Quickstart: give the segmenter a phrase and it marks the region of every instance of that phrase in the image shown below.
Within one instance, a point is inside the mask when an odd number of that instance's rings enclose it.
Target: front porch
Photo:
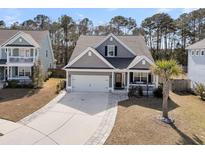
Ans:
[[[135,87],[141,87],[143,91],[143,93],[151,93],[154,89],[154,88],[158,87],[158,77],[152,74],[150,70],[134,70],[130,71],[123,71],[125,72],[120,71],[112,72],[112,76],[111,74],[112,80],[112,92],[116,92],[123,93],[128,92],[130,88]]]
[[[31,80],[32,78],[32,67],[30,66],[0,66],[0,81],[14,80],[27,81]]]

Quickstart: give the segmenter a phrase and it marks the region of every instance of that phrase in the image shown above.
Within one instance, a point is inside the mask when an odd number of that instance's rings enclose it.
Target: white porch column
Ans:
[[[158,81],[159,83],[158,79],[158,75],[156,75],[155,78],[155,84],[157,89],[159,85]]]
[[[113,88],[111,90],[113,93],[114,89],[114,72],[112,72],[112,84],[111,82],[112,86],[111,88]]]
[[[8,81],[10,77],[9,74],[9,66],[7,66],[7,79]]]
[[[35,54],[36,50],[35,52],[36,48],[32,48],[33,50],[33,62],[37,61],[36,60],[36,56]],[[31,53],[31,48],[30,51]]]
[[[9,62],[9,48],[6,48],[7,58],[7,62]]]
[[[130,82],[129,84],[130,76],[130,72],[128,70],[127,75],[127,93],[129,90],[129,86]]]
[[[68,70],[66,70],[66,89],[68,92],[68,76],[69,78],[68,74]]]

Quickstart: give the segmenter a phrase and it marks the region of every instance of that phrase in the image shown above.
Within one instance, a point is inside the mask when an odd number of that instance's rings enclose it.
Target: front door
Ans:
[[[115,87],[118,88],[122,88],[122,73],[116,73],[115,76]]]

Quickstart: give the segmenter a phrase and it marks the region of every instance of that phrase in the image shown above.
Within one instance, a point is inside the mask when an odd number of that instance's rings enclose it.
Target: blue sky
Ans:
[[[188,9],[178,8],[175,9],[171,8],[170,9],[164,8],[158,8],[160,9],[154,8],[155,9],[149,8],[124,9],[108,8],[102,9],[76,8],[70,8],[62,9],[64,8],[54,9],[50,8],[46,9],[35,8],[37,9],[0,9],[0,20],[4,20],[8,26],[12,23],[17,21],[21,23],[21,22],[26,20],[28,19],[32,19],[38,14],[44,14],[50,17],[53,21],[58,19],[61,15],[66,14],[72,17],[76,21],[77,21],[85,17],[87,17],[93,21],[94,25],[96,25],[108,23],[111,18],[115,16],[120,15],[127,17],[131,17],[135,19],[136,19],[138,25],[140,25],[141,21],[147,17],[149,17],[156,13],[160,12],[164,12],[170,14],[174,19],[178,17],[180,14],[194,10],[193,8]]]

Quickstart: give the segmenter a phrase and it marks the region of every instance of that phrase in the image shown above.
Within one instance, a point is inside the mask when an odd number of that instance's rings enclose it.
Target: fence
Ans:
[[[191,90],[191,81],[188,79],[175,79],[171,81],[171,90],[175,92],[187,92]]]
[[[48,70],[52,72],[51,77],[58,78],[66,78],[66,74],[65,70],[59,69],[50,69]]]

